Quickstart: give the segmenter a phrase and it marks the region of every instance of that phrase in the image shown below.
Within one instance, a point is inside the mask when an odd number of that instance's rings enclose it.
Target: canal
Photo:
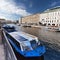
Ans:
[[[30,34],[37,36],[39,40],[40,40],[43,45],[45,45],[46,49],[46,53],[44,55],[45,60],[60,60],[60,32],[47,31],[46,29],[35,28],[29,27],[19,27],[18,31],[19,29],[19,31],[23,31]]]

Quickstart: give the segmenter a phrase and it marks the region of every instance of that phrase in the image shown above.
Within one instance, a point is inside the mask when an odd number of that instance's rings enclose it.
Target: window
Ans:
[[[59,11],[58,14],[59,16]]]
[[[50,25],[49,23],[48,25]]]
[[[46,23],[43,25],[46,26]]]
[[[50,22],[51,24],[51,21]]]
[[[57,25],[58,27],[58,24]]]
[[[44,21],[44,19],[41,20]]]
[[[55,18],[56,20],[56,17]]]
[[[16,41],[13,37],[8,34],[7,35],[7,36],[17,47],[21,49],[20,47],[20,43]]]
[[[49,22],[49,21],[48,20],[48,22]]]
[[[60,24],[59,25],[60,27]]]
[[[22,44],[22,47],[23,51],[27,51],[32,50],[30,46],[23,46]]]
[[[52,21],[53,23],[53,20]]]
[[[52,26],[55,26],[55,24],[52,24]]]
[[[56,21],[59,22],[59,20]]]
[[[33,41],[30,41],[32,48],[35,49],[38,45],[38,44],[35,40],[31,40]]]

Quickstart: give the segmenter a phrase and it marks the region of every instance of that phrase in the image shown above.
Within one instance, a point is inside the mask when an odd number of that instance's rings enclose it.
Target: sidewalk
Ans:
[[[5,60],[4,48],[3,44],[0,44],[0,60]]]
[[[0,60],[5,60],[5,58],[4,47],[2,41],[2,30],[0,28]]]

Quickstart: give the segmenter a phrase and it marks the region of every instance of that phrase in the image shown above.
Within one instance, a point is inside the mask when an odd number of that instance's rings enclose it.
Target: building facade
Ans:
[[[54,7],[56,8],[49,9],[40,14],[40,21],[43,25],[50,26],[60,26],[60,7]]]
[[[36,15],[25,16],[27,17],[22,17],[20,21],[18,21],[22,24],[26,24],[33,25],[38,25],[39,23],[40,18],[40,14],[34,14]]]
[[[5,21],[5,19],[0,18],[0,23],[4,23]]]
[[[60,6],[56,7],[53,8],[49,9],[48,9],[45,11],[41,13],[28,16],[24,17],[23,17],[19,20],[19,24],[27,24],[34,25],[38,25],[42,24],[40,25],[51,26],[56,26],[56,27],[60,26]]]

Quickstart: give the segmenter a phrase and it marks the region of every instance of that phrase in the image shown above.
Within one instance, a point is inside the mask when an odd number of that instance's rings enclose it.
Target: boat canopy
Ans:
[[[21,37],[23,42],[24,41],[29,40],[27,41],[36,40],[38,43],[38,38],[37,37],[27,33],[23,32],[13,32],[9,33],[9,34],[16,39],[21,41]]]

